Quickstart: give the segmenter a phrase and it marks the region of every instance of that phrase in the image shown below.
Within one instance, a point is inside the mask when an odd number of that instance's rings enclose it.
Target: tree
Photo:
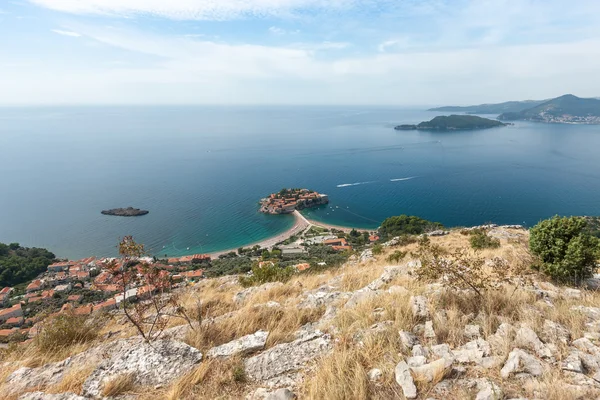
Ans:
[[[530,230],[530,250],[540,258],[542,271],[558,281],[573,281],[577,283],[593,275],[598,254],[599,240],[588,233],[586,218],[578,217],[562,217],[557,216],[540,222]]]
[[[440,223],[428,221],[415,216],[400,215],[388,218],[384,220],[379,230],[380,236],[387,238],[388,237],[392,237],[404,235],[406,234],[417,235],[430,231],[443,228],[444,227]]]
[[[123,299],[123,308],[125,316],[134,326],[143,339],[148,343],[158,338],[167,326],[170,317],[179,317],[185,319],[191,326],[191,320],[183,307],[178,304],[176,297],[167,295],[171,288],[171,278],[168,272],[138,260],[145,252],[144,245],[136,243],[132,236],[125,236],[119,244],[119,253],[122,259],[115,261],[106,266],[118,283],[119,290]],[[127,300],[128,292],[136,287],[139,300],[132,304]],[[170,308],[176,311],[173,313],[169,312]]]

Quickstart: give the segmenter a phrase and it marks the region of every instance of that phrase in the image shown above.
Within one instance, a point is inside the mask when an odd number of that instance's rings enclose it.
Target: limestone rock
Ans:
[[[535,332],[530,328],[526,326],[523,326],[517,331],[514,343],[516,346],[525,348],[536,352],[539,357],[550,360],[553,359],[553,355],[550,349],[540,340]]]
[[[575,299],[581,299],[582,295],[581,294],[581,290],[578,289],[568,288],[564,290],[564,295],[566,298]]]
[[[493,349],[497,352],[501,350],[505,345],[511,342],[514,332],[514,327],[510,324],[506,323],[502,323],[497,329],[495,334],[488,336],[487,339]]]
[[[481,337],[481,329],[479,325],[466,325],[464,331],[464,335],[468,340],[476,339],[480,337]]]
[[[536,358],[521,349],[515,348],[509,355],[507,360],[501,371],[502,378],[507,379],[512,374],[520,372],[525,372],[534,376],[539,376],[543,374],[543,366]]]
[[[420,356],[422,356],[426,358],[428,357],[429,353],[428,349],[423,347],[423,346],[416,344],[418,345],[414,345],[411,352],[413,357]]]
[[[259,388],[245,398],[248,400],[292,400],[298,398],[292,391],[287,388],[282,388],[272,391],[266,388]]]
[[[63,393],[57,394],[47,394],[43,392],[32,392],[21,395],[18,400],[86,400],[86,398],[75,394],[70,392]]]
[[[427,306],[427,299],[423,296],[411,296],[410,300],[412,312],[414,317],[419,318],[426,318],[430,315]]]
[[[571,307],[571,310],[580,312],[587,316],[590,320],[596,321],[600,320],[600,308],[596,307],[591,307],[583,306],[579,305],[581,306],[575,306]]]
[[[425,365],[427,362],[426,357],[422,356],[414,356],[407,359],[407,364],[411,367],[419,367]]]
[[[371,382],[376,382],[380,381],[383,375],[383,374],[381,370],[382,369],[374,368],[368,372],[368,377]]]
[[[259,286],[255,286],[247,288],[235,294],[233,298],[234,303],[239,304],[243,303],[247,299],[252,296],[258,293],[268,291],[276,287],[283,286],[283,283],[279,282],[270,282]]]
[[[387,291],[390,294],[395,294],[406,295],[410,294],[410,291],[404,287],[403,286],[395,285],[390,287],[389,287]]]
[[[403,391],[404,396],[408,399],[413,399],[417,397],[417,389],[416,387],[408,365],[405,361],[401,361],[395,368],[395,377],[396,381],[401,387]]]
[[[267,381],[289,373],[293,373],[305,367],[307,363],[330,350],[332,346],[330,337],[318,331],[311,334],[307,334],[293,342],[280,344],[262,353],[245,360],[245,371],[252,380],[261,381]]]
[[[367,249],[363,251],[359,257],[359,262],[361,263],[365,263],[372,260],[375,260],[375,257],[373,255],[372,249]]]
[[[502,390],[497,384],[490,380],[486,379],[480,379],[477,383],[478,392],[476,396],[475,400],[500,400],[504,398],[504,395]]]
[[[412,349],[417,343],[418,345],[418,338],[413,334],[409,332],[405,331],[399,331],[399,334],[400,340],[403,346],[408,349]]]
[[[433,327],[433,322],[431,321],[427,321],[425,324],[424,337],[428,339],[434,339],[436,338],[436,334]]]
[[[434,379],[445,376],[450,369],[452,363],[442,358],[438,360],[432,362],[418,367],[411,367],[410,369],[415,379],[419,381],[432,382]]]
[[[345,308],[350,308],[355,307],[359,304],[368,301],[377,297],[384,293],[383,291],[379,290],[372,290],[368,288],[364,288],[358,290],[353,293],[345,305]]]
[[[256,333],[244,336],[240,338],[211,349],[207,352],[207,356],[213,358],[227,358],[236,355],[244,355],[258,351],[263,349],[266,343],[269,333],[265,331],[259,330]]]
[[[450,348],[451,347],[447,344],[440,344],[431,347],[431,351],[436,357],[441,358],[450,359],[454,359],[454,355]]]
[[[491,353],[491,347],[488,342],[482,339],[478,339],[473,341],[469,342],[457,349],[453,351],[457,362],[465,364],[468,363],[474,363],[479,365],[483,364],[483,357],[489,357]]]
[[[286,388],[280,388],[269,394],[265,399],[266,400],[293,400],[297,398],[297,397],[293,392]]]
[[[544,321],[543,330],[541,336],[545,342],[556,342],[558,341],[564,344],[568,344],[570,340],[570,332],[562,325],[547,319]]]
[[[372,290],[378,290],[387,284],[391,282],[394,278],[407,271],[407,266],[386,266],[384,270],[383,274],[378,278],[370,283],[367,287]]]
[[[202,353],[186,344],[171,340],[159,340],[150,344],[142,342],[123,349],[104,361],[92,372],[83,385],[83,395],[95,397],[100,394],[105,383],[117,376],[125,374],[132,374],[135,384],[149,386],[164,385],[191,370],[202,358]]]
[[[584,369],[583,364],[579,355],[577,351],[573,351],[562,361],[561,368],[564,370],[581,373],[583,373]]]

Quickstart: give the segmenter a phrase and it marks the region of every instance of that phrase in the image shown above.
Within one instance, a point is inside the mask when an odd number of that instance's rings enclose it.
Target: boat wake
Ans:
[[[413,177],[398,178],[394,179],[390,179],[390,182],[394,182],[403,181],[411,180],[417,178],[417,176],[411,176]]]
[[[358,182],[356,183],[340,184],[335,187],[341,188],[346,187],[356,186],[361,185],[374,183],[374,181],[371,181],[367,182]]]

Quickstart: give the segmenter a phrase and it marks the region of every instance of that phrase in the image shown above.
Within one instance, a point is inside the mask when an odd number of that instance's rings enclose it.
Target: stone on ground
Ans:
[[[263,349],[266,343],[269,333],[265,331],[259,330],[256,333],[244,336],[240,338],[211,349],[207,352],[207,356],[213,358],[227,358],[236,355],[246,355]]]

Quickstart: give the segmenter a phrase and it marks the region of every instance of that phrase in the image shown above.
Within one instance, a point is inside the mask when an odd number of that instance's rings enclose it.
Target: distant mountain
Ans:
[[[471,115],[451,115],[449,116],[438,116],[429,121],[422,122],[417,125],[400,125],[395,127],[396,130],[467,130],[484,129],[509,125],[498,121]]]
[[[528,100],[524,101],[512,101],[495,104],[486,104],[470,106],[448,106],[429,109],[428,111],[449,112],[463,112],[469,114],[499,114],[511,112],[520,112],[530,108],[535,107],[547,101],[548,100]]]
[[[506,121],[515,120],[521,120],[556,123],[600,124],[600,100],[595,98],[580,98],[571,94],[567,94],[545,102],[527,109],[515,112],[506,112],[501,114],[497,119]]]

